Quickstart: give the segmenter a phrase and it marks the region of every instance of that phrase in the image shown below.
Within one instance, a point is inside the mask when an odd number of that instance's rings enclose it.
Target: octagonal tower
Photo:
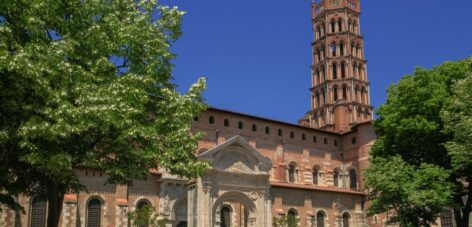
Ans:
[[[324,0],[312,3],[312,26],[314,34],[314,39],[312,43],[313,61],[311,68],[311,109],[299,123],[310,127],[340,132],[349,130],[352,125],[362,122],[372,120],[372,112],[373,108],[370,104],[369,83],[367,78],[366,61],[364,55],[364,42],[360,26],[360,0]]]

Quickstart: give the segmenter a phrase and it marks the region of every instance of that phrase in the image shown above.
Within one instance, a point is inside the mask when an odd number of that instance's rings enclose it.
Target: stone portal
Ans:
[[[212,167],[203,176],[195,181],[189,188],[188,196],[190,201],[194,201],[189,205],[188,212],[188,226],[193,227],[206,227],[210,226],[225,227],[231,226],[232,227],[264,227],[272,225],[269,175],[272,165],[270,160],[259,153],[256,149],[252,147],[240,136],[236,136],[221,144],[197,156],[198,160],[209,162]]]

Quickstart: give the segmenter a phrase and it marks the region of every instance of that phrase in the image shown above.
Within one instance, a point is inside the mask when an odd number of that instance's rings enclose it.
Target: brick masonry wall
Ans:
[[[326,214],[326,226],[336,226],[343,212],[348,212],[351,216],[352,226],[359,226],[362,215],[362,199],[364,195],[361,190],[363,185],[361,171],[368,167],[368,154],[372,141],[376,138],[371,124],[361,124],[348,133],[341,134],[318,130],[241,114],[210,109],[201,116],[198,121],[193,121],[193,130],[205,132],[206,136],[199,142],[198,153],[215,146],[236,135],[240,135],[244,138],[263,155],[271,159],[273,163],[273,167],[271,179],[272,185],[272,212],[274,217],[281,212],[287,213],[289,209],[295,209],[299,215],[300,221],[299,226],[308,226],[317,212],[321,211]],[[127,226],[132,223],[127,219],[127,213],[135,210],[139,201],[146,200],[160,213],[159,196],[160,190],[159,175],[154,175],[143,181],[135,181],[132,186],[114,185],[105,184],[107,176],[99,171],[87,170],[77,170],[78,177],[88,188],[88,193],[80,193],[76,195],[70,195],[65,201],[60,226],[86,226],[86,209],[88,201],[93,198],[99,199],[102,203],[102,226]],[[359,190],[348,190],[348,171],[351,167],[358,172]],[[345,188],[338,187],[333,187],[333,169],[341,170],[344,165]],[[20,216],[22,226],[29,226],[29,198],[21,197],[20,201],[25,206],[26,214]],[[290,163],[296,163],[297,174],[295,183],[288,182],[287,169]],[[14,214],[0,213],[0,221],[8,221],[8,226],[14,226]],[[315,166],[319,168],[320,174],[319,185],[313,185],[312,170]],[[214,123],[209,123],[209,117],[213,117]],[[344,209],[340,212],[338,208],[340,203]],[[228,127],[224,125],[225,118],[229,123]],[[344,163],[341,158],[340,153],[344,153]],[[244,126],[239,129],[239,121]],[[379,222],[384,219],[379,218]]]

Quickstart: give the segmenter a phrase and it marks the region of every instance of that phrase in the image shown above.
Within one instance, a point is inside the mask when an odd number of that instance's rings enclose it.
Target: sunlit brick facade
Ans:
[[[312,108],[298,124],[293,124],[215,108],[211,108],[192,122],[194,131],[204,132],[206,136],[200,140],[196,155],[199,160],[209,162],[211,167],[202,177],[195,179],[182,179],[159,169],[145,181],[136,181],[130,186],[105,184],[107,175],[99,171],[80,169],[75,170],[89,191],[76,194],[67,194],[64,200],[60,226],[74,227],[81,226],[133,226],[127,214],[147,204],[155,208],[157,214],[167,219],[167,226],[177,227],[244,226],[270,227],[274,218],[289,216],[296,218],[295,226],[308,227],[342,227],[385,226],[386,215],[366,218],[366,197],[362,173],[368,166],[369,151],[376,138],[372,123],[372,107],[370,103],[363,38],[360,31],[360,2],[356,0],[326,0],[313,4],[313,28],[314,32],[311,95]],[[47,203],[37,198],[18,197],[25,210],[24,214],[6,209],[0,213],[0,226],[44,226]]]
[[[360,3],[356,0],[327,0],[312,4],[312,9],[314,39],[312,46],[313,58],[311,84],[311,110],[301,122],[305,125],[332,131],[348,131],[352,125],[372,119],[372,108],[370,104],[369,85],[367,78],[367,64],[364,53],[364,43],[360,23]]]

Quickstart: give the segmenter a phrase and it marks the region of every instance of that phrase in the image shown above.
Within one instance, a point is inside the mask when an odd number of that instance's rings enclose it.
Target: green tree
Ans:
[[[462,173],[457,175],[458,192],[455,200],[460,203],[455,205],[462,209],[455,209],[455,216],[459,218],[456,219],[458,226],[467,226],[469,222],[470,214],[472,211],[472,191],[468,185],[472,180],[472,72],[464,79],[457,82],[453,87],[453,96],[450,98],[442,112],[442,118],[444,121],[444,132],[452,135],[452,139],[445,144],[445,145],[451,160],[451,167],[454,173]]]
[[[206,108],[201,94],[206,85],[203,79],[194,84],[185,95],[178,94],[172,75],[174,54],[169,50],[181,33],[182,11],[157,4],[157,0],[120,0],[116,1],[98,0],[4,0],[0,5],[0,150],[0,202],[18,209],[15,197],[21,194],[48,196],[48,227],[57,226],[65,193],[87,190],[79,181],[74,171],[75,167],[90,168],[105,171],[109,177],[108,183],[129,183],[134,179],[143,179],[157,168],[165,168],[174,174],[187,177],[197,176],[203,173],[207,165],[196,160],[194,154],[200,134],[190,132],[191,120]]]
[[[438,216],[445,207],[450,204],[452,192],[452,186],[445,180],[449,177],[449,173],[443,169],[433,165],[427,164],[422,164],[418,169],[410,165],[403,161],[400,156],[395,156],[391,158],[377,158],[373,160],[372,165],[365,173],[366,185],[370,188],[369,197],[372,201],[371,207],[369,208],[368,213],[370,215],[394,211],[393,216],[389,221],[392,223],[401,223],[402,226],[428,226],[429,223],[434,223]]]
[[[389,86],[387,103],[383,105],[376,111],[379,117],[375,124],[376,129],[379,136],[371,151],[373,162],[372,168],[383,163],[376,164],[376,158],[391,159],[397,155],[417,172],[425,164],[432,165],[451,173],[447,181],[451,185],[455,186],[451,206],[458,213],[466,207],[460,206],[464,189],[468,191],[468,185],[459,183],[458,179],[463,179],[467,172],[453,171],[451,158],[444,144],[452,139],[453,133],[444,130],[444,123],[441,113],[451,97],[454,89],[453,85],[455,81],[465,78],[472,70],[472,63],[470,59],[457,62],[447,62],[430,70],[420,68],[416,69],[414,75],[408,75],[404,77],[397,84]],[[466,215],[456,217],[456,223],[464,226]],[[384,200],[382,206],[389,206],[393,201]],[[437,215],[435,210],[431,212],[431,216]],[[387,173],[377,176],[382,178]],[[372,203],[376,203],[375,196]]]
[[[134,226],[141,227],[165,227],[165,225],[168,220],[164,218],[159,217],[156,213],[156,210],[152,207],[148,205],[146,205],[141,208],[134,210],[136,211],[130,212],[129,211],[128,216],[131,221],[133,221]]]
[[[283,216],[274,217],[273,220],[273,227],[294,227],[298,226],[299,219],[297,217],[290,215],[281,215]]]

